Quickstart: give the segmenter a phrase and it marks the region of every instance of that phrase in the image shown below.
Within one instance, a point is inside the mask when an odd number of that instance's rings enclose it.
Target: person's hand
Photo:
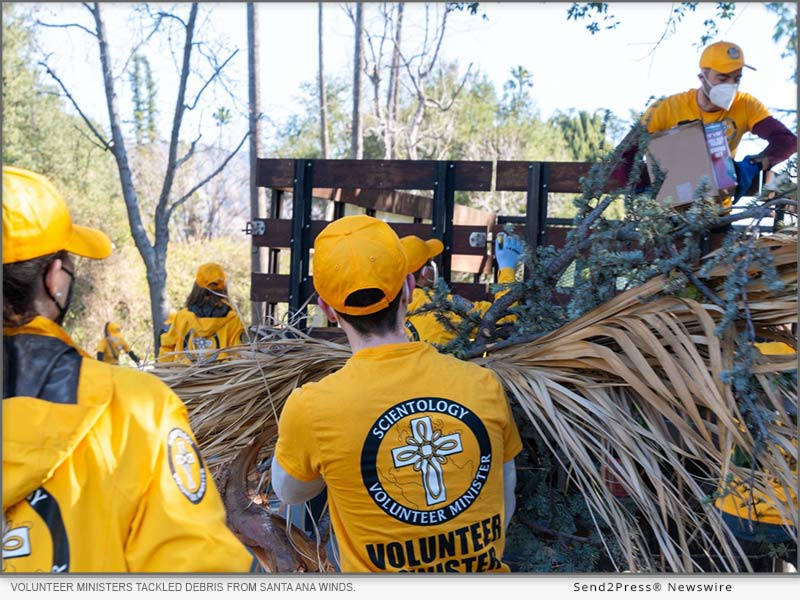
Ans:
[[[141,362],[140,360],[133,350],[132,350],[128,352],[128,353],[130,357],[135,363],[139,367]]]
[[[518,237],[501,232],[497,236],[495,240],[495,257],[499,268],[511,268],[515,267],[522,253],[522,242]]]
[[[756,155],[750,155],[744,158],[745,160],[751,163],[760,165],[760,169],[765,172],[770,170],[771,165],[768,157],[762,154],[758,154]]]
[[[735,201],[747,194],[751,187],[754,179],[762,170],[762,166],[761,157],[755,156],[746,156],[742,161],[734,161],[734,166],[736,171],[737,181],[737,185],[734,196]]]

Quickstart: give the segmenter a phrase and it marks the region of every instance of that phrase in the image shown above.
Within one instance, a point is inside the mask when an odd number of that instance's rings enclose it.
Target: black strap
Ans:
[[[49,336],[26,334],[3,337],[4,355],[3,386],[3,397],[28,396],[63,404],[76,404],[78,387],[82,358],[78,351],[61,340]]]

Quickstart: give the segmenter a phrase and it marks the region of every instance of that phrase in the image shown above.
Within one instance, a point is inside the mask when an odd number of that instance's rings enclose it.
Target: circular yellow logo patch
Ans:
[[[169,432],[167,441],[169,465],[173,479],[179,489],[185,497],[195,504],[199,503],[203,498],[207,488],[206,473],[202,459],[196,444],[188,433],[179,428],[174,428]]]

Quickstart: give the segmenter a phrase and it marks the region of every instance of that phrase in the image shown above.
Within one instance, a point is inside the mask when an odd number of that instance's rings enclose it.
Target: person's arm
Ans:
[[[131,359],[138,365],[139,365],[140,361],[139,357],[136,354],[132,349],[128,349],[128,353]]]
[[[136,505],[125,544],[126,560],[131,571],[138,572],[249,572],[253,565],[253,557],[227,526],[225,508],[214,481],[206,466],[190,426],[185,405],[165,384],[151,376],[125,369],[124,384],[118,384],[118,393],[136,397],[136,401],[151,408],[149,412],[135,413],[129,422],[125,451],[137,456],[141,477]]]
[[[176,330],[176,323],[178,319],[177,314],[175,319],[166,332],[160,335],[160,341],[158,357],[158,362],[171,362],[175,361],[175,357],[174,353],[178,337]]]
[[[619,161],[612,171],[609,178],[620,187],[624,187],[628,180],[633,169],[634,161],[638,148],[638,139],[640,132],[637,127],[633,127],[626,135],[620,143],[618,147],[620,150]],[[646,170],[643,176],[646,177]]]
[[[287,504],[300,504],[312,499],[320,493],[325,487],[325,483],[321,476],[309,481],[303,481],[295,478],[288,474],[281,466],[277,459],[273,455],[271,466],[271,485],[277,497],[283,502]]]
[[[516,505],[515,489],[517,480],[515,464],[515,460],[512,459],[504,463],[503,467],[504,487],[504,502],[505,510],[504,529],[507,530],[511,519],[515,511]]]
[[[756,135],[768,142],[767,147],[760,153],[751,158],[759,159],[762,171],[766,171],[788,158],[797,152],[797,136],[793,133],[779,121],[770,115],[754,125],[752,131]]]

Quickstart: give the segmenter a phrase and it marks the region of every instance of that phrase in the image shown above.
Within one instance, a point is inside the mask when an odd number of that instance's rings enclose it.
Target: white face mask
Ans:
[[[730,109],[738,89],[738,84],[723,84],[711,85],[706,78],[705,80],[711,88],[707,91],[707,96],[712,103],[718,107],[726,110]]]
[[[432,260],[423,267],[423,276],[429,281],[431,285],[435,285],[438,278],[438,268],[436,262]]]

